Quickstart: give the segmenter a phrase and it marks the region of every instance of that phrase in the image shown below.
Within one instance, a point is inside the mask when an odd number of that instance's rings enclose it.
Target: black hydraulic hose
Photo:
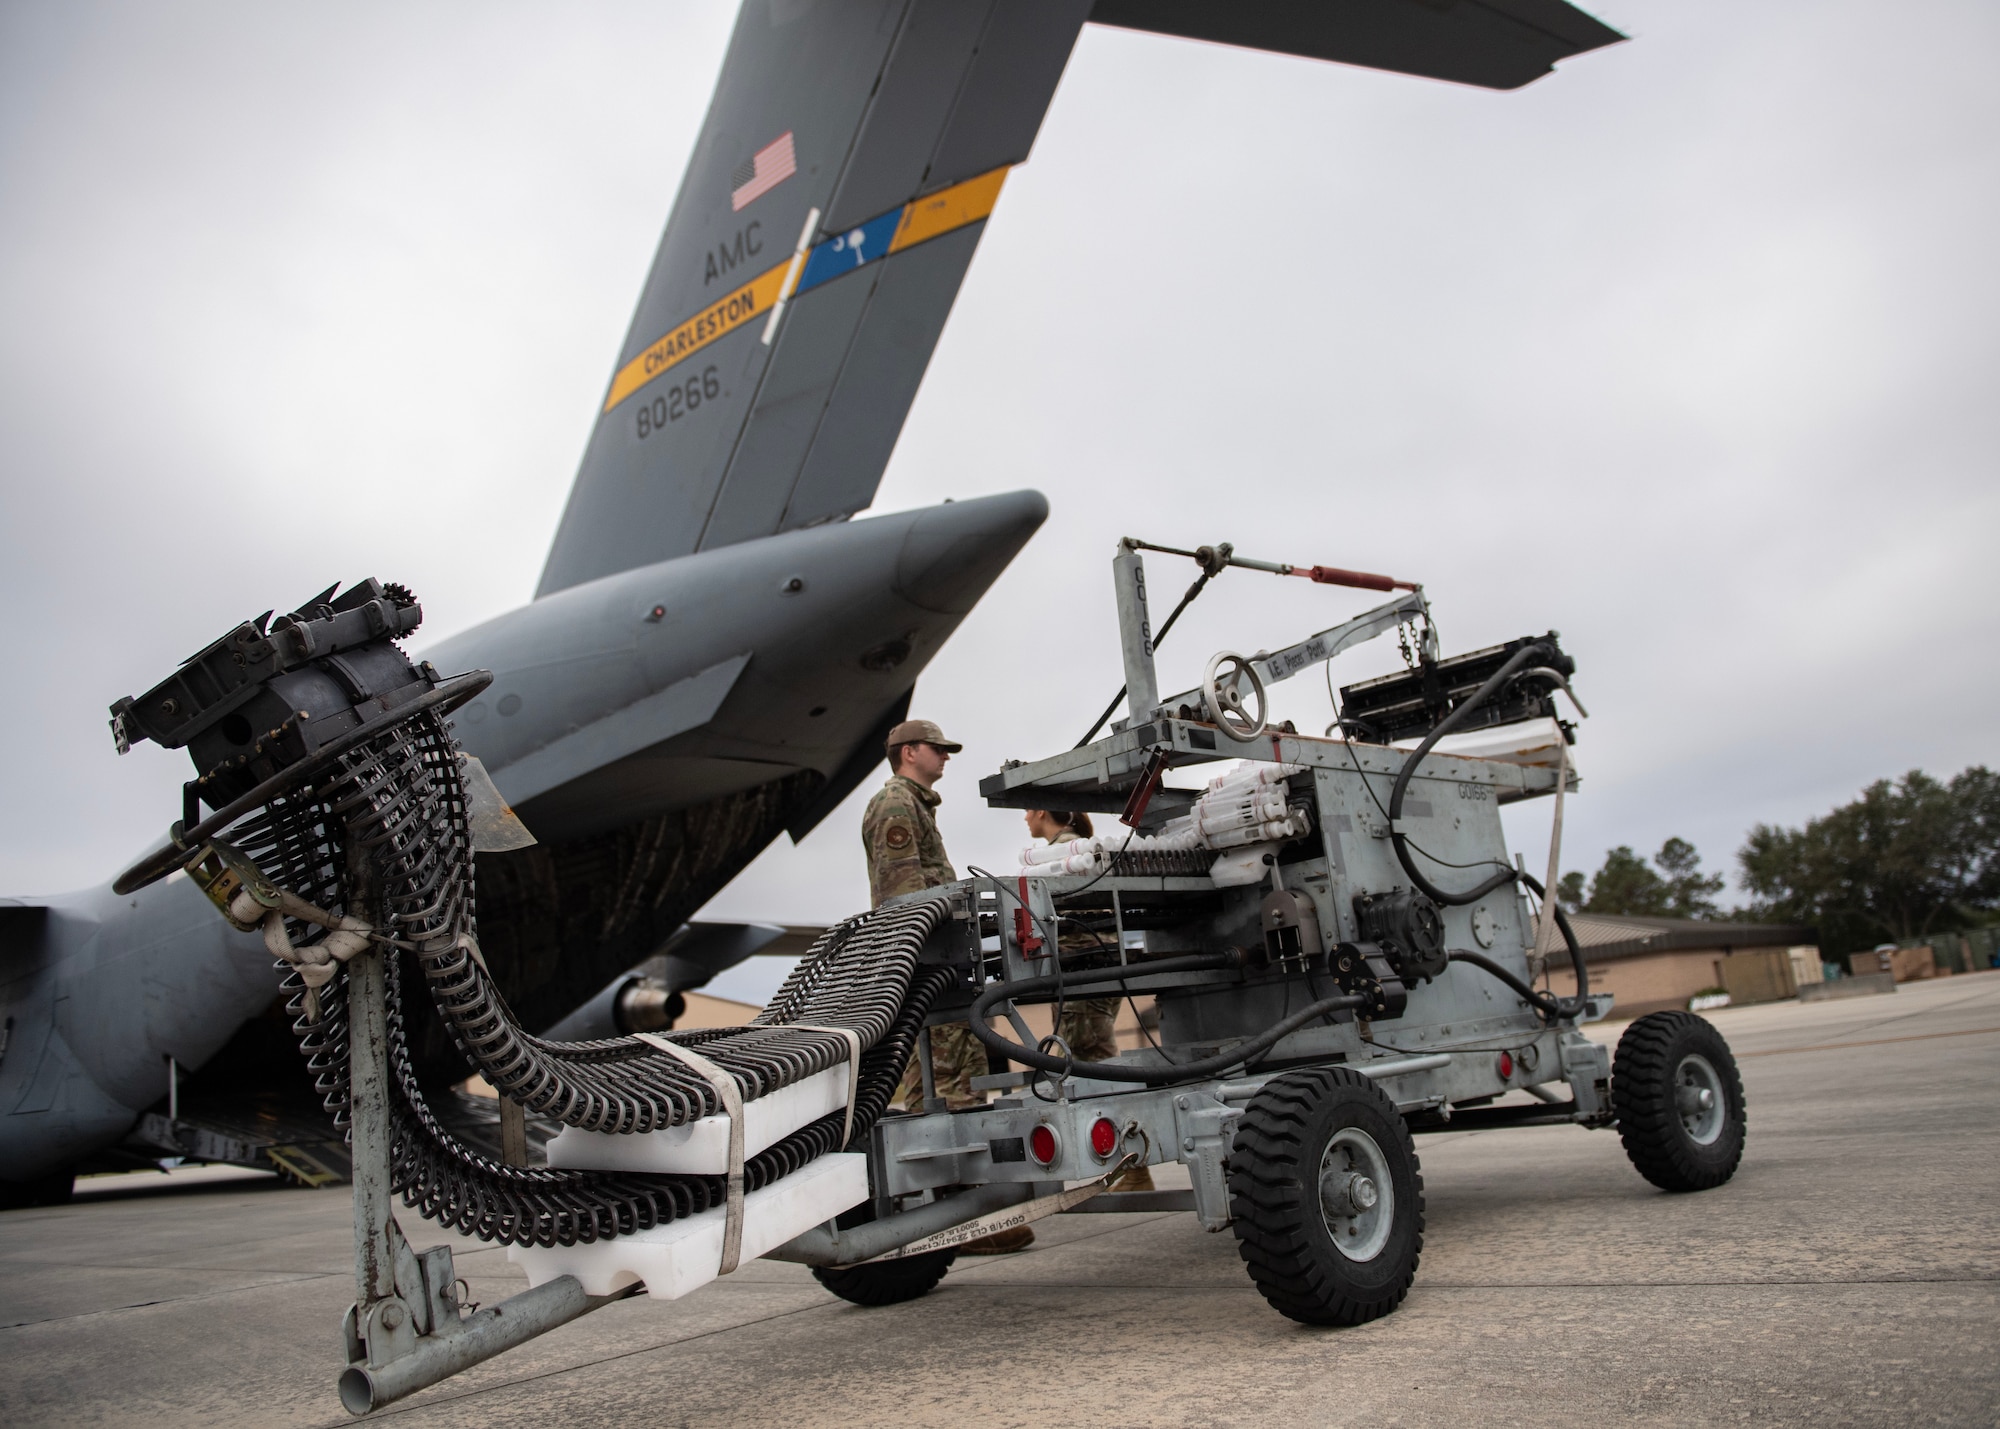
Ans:
[[[1103,983],[1121,985],[1131,977],[1201,971],[1234,970],[1243,967],[1242,959],[1235,951],[1190,955],[1092,968],[1084,968],[996,986],[1010,989],[1010,995],[1052,990],[1059,986],[1069,992]],[[1046,988],[1037,985],[1047,983]]]
[[[1553,1018],[1561,1015],[1560,1000],[1535,990],[1501,965],[1479,954],[1462,950],[1450,950],[1447,955],[1449,961],[1466,963],[1480,968],[1510,988],[1545,1016]]]
[[[1577,986],[1575,997],[1563,999],[1536,992],[1500,965],[1482,955],[1466,951],[1452,950],[1447,953],[1449,960],[1467,963],[1480,968],[1498,979],[1522,996],[1536,1009],[1551,1018],[1573,1017],[1587,1008],[1589,986],[1588,969],[1579,943],[1566,915],[1558,904],[1549,904],[1570,955]],[[1518,879],[1546,901],[1546,896],[1540,883],[1530,875],[1518,873]]]
[[[1533,642],[1516,651],[1478,690],[1441,721],[1406,759],[1393,786],[1388,812],[1391,839],[1399,861],[1417,888],[1442,906],[1466,905],[1517,879],[1517,870],[1506,868],[1470,890],[1454,893],[1437,887],[1417,869],[1402,832],[1398,826],[1407,789],[1417,767],[1432,748],[1533,658],[1545,661],[1554,657],[1547,645]]]
[[[1419,764],[1432,748],[1533,659],[1545,661],[1555,658],[1549,646],[1539,641],[1522,646],[1465,701],[1434,728],[1404,762],[1393,786],[1388,812],[1392,844],[1401,865],[1417,889],[1443,906],[1467,905],[1500,887],[1518,881],[1533,891],[1550,908],[1571,957],[1578,990],[1572,999],[1555,999],[1536,993],[1497,964],[1476,954],[1453,952],[1449,957],[1481,967],[1527,998],[1533,1006],[1551,1016],[1573,1016],[1587,1007],[1588,973],[1581,947],[1560,904],[1551,901],[1541,884],[1523,871],[1506,867],[1470,890],[1453,893],[1436,886],[1417,868],[1406,839],[1398,827],[1407,788]]]
[[[1348,993],[1317,1001],[1229,1051],[1196,1062],[1151,1068],[1052,1057],[994,1032],[985,1022],[996,1002],[1053,990],[1057,979],[1047,976],[991,986],[976,999],[968,1016],[972,1031],[985,1045],[1032,1069],[1063,1075],[1078,1075],[1095,1080],[1158,1086],[1210,1076],[1255,1058],[1286,1035],[1332,1011],[1363,1006],[1368,999]],[[1167,960],[1087,973],[1088,986],[1104,980],[1100,973],[1117,972],[1119,980],[1142,974],[1234,966],[1235,959],[1222,954],[1204,957]]]

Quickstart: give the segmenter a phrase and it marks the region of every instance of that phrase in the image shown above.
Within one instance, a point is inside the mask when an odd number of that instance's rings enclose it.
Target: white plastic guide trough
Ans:
[[[726,1211],[720,1206],[706,1212],[611,1240],[563,1247],[513,1246],[508,1258],[524,1268],[533,1287],[565,1275],[576,1276],[589,1296],[607,1295],[641,1281],[656,1299],[676,1299],[717,1278],[723,1249]],[[794,1174],[744,1197],[741,1257],[746,1261],[762,1255],[869,1198],[866,1156],[857,1152],[822,1155]]]

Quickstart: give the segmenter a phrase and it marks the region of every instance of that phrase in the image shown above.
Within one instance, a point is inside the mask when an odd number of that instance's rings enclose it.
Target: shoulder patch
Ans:
[[[895,849],[907,848],[914,840],[912,832],[905,824],[893,823],[885,831],[884,840],[888,847]]]

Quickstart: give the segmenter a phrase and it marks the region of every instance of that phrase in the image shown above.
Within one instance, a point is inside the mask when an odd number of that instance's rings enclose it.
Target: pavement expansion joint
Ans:
[[[1947,1038],[1989,1034],[2000,1032],[2000,1026],[1968,1029],[1959,1029],[1865,1040],[1824,1043],[1749,1051],[1736,1054],[1738,1060],[1798,1053],[1840,1050]]]
[[[249,1290],[300,1285],[346,1273],[319,1272],[277,1276],[252,1283],[203,1292],[197,1292],[98,1308],[74,1313],[0,1324],[0,1331],[79,1321],[118,1315],[137,1310],[187,1304],[242,1294]],[[150,1272],[175,1269],[175,1267],[93,1267],[89,1269],[140,1269]]]
[[[1883,1017],[1844,1030],[1848,1033],[1871,1031],[1916,1018],[1932,1019],[1993,997],[2000,997],[2000,986],[1978,988],[1939,1004]],[[1906,988],[1913,985],[1903,984]]]

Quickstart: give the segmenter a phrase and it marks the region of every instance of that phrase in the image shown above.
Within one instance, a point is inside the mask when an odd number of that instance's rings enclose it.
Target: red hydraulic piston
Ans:
[[[1416,584],[1379,574],[1316,565],[1310,567],[1296,566],[1291,569],[1292,574],[1306,577],[1317,583],[1380,591],[1396,589],[1415,590]]]

